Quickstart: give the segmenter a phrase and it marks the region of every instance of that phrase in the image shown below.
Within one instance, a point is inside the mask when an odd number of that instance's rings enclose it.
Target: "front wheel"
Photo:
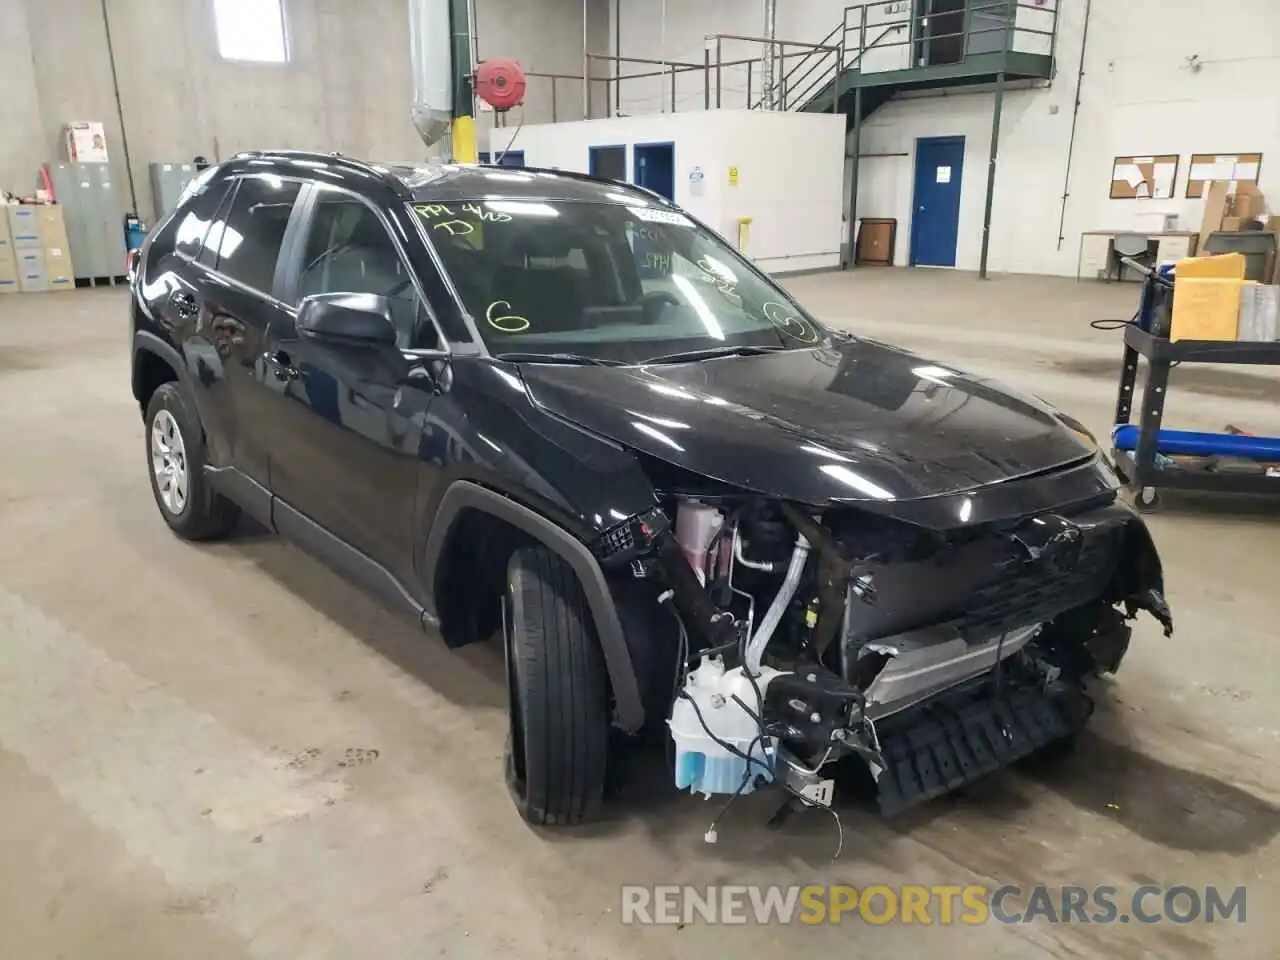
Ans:
[[[509,563],[507,591],[504,598],[503,627],[510,698],[510,726],[505,759],[507,785],[523,818],[534,825],[574,825],[589,819],[600,810],[605,786],[609,729],[607,680],[602,653],[582,588],[569,564],[544,546],[516,550]]]
[[[161,385],[150,398],[145,415],[147,458],[153,493],[157,505],[168,526],[182,538],[196,541],[218,539],[227,535],[236,524],[240,511],[236,505],[212,490],[204,473],[204,438],[198,419],[185,399],[179,384],[171,382]]]

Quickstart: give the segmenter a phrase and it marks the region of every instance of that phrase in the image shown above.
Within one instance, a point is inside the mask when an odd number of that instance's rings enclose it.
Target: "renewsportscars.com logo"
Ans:
[[[736,924],[836,924],[854,921],[876,925],[898,924],[979,925],[994,921],[1001,924],[1056,923],[1156,923],[1246,922],[1247,888],[1232,888],[1143,885],[1126,892],[1114,886],[1021,887],[1013,885],[990,887],[978,885],[875,885],[859,888],[844,885],[774,886],[726,885],[704,887],[663,885],[622,887],[620,922],[641,925]]]

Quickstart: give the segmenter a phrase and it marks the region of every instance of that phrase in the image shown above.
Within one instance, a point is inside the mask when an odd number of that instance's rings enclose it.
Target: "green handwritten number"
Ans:
[[[511,334],[521,333],[528,330],[531,325],[527,318],[516,314],[495,314],[499,309],[512,310],[511,302],[504,300],[496,300],[491,303],[486,310],[486,320],[492,328],[504,333]]]

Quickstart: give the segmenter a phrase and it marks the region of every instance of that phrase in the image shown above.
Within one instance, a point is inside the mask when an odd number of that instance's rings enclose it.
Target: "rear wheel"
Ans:
[[[598,813],[604,793],[609,730],[607,681],[602,653],[581,587],[569,564],[544,546],[519,549],[511,557],[502,615],[510,702],[510,726],[505,759],[507,785],[523,818],[534,825],[574,825]]]
[[[237,523],[240,511],[234,503],[213,491],[204,473],[204,447],[203,432],[196,416],[185,401],[178,383],[168,382],[158,387],[149,400],[145,418],[147,457],[152,489],[158,507],[168,526],[178,535],[189,540],[212,540],[226,536]]]

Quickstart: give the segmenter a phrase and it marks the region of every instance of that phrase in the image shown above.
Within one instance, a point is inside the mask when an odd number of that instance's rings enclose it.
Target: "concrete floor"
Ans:
[[[178,542],[160,522],[146,481],[141,423],[129,392],[125,295],[117,290],[0,298],[0,864],[0,956],[18,958],[542,957],[865,956],[1274,958],[1280,885],[1280,676],[1275,625],[1280,619],[1280,509],[1264,504],[1181,498],[1152,519],[1179,628],[1171,641],[1143,620],[1128,660],[1076,757],[1052,772],[1007,772],[972,791],[886,824],[858,807],[844,808],[845,855],[833,864],[833,822],[815,814],[774,833],[763,828],[772,801],[747,797],[722,821],[718,846],[701,842],[713,806],[673,793],[659,767],[590,830],[534,832],[517,820],[504,790],[500,762],[505,720],[500,653],[490,645],[452,654],[289,546],[253,533],[207,548]],[[1038,392],[1104,434],[1110,420],[1120,340],[1085,323],[1126,314],[1136,301],[1136,287],[869,269],[855,275],[799,278],[790,285],[822,318]],[[624,927],[618,922],[620,883],[817,883],[874,884],[1249,885],[1247,924],[928,927]],[[1173,419],[1194,426],[1280,431],[1280,385],[1263,370],[1177,370]]]

